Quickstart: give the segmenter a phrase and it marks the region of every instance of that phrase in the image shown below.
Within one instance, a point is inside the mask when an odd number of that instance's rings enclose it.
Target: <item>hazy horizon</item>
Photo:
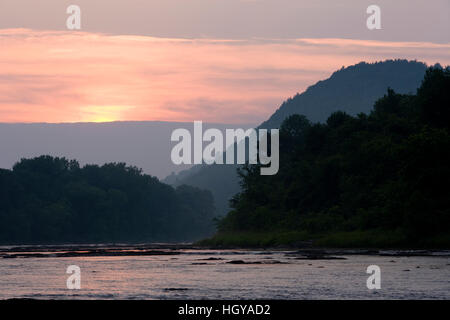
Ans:
[[[57,157],[63,157],[79,161],[81,165],[92,164],[102,165],[106,163],[123,162],[131,166],[135,166],[142,169],[144,173],[163,179],[173,172],[177,173],[193,166],[191,165],[175,165],[170,160],[170,155],[173,144],[170,140],[172,131],[179,128],[185,128],[193,134],[193,123],[185,122],[137,121],[133,122],[78,123],[0,123],[0,148],[2,152],[0,159],[0,168],[9,169],[22,158],[31,158],[43,155],[49,155]],[[227,129],[242,128],[247,129],[255,126],[250,124],[246,125],[241,125],[210,123],[203,123],[204,128],[217,128],[223,132]]]

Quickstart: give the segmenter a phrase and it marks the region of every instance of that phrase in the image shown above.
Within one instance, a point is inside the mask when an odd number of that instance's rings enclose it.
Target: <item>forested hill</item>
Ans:
[[[333,113],[324,123],[312,123],[304,115],[293,115],[284,121],[280,131],[280,170],[276,176],[261,176],[258,166],[249,166],[242,170],[242,192],[235,196],[232,202],[232,211],[219,223],[219,235],[206,243],[236,245],[273,245],[313,239],[315,244],[337,246],[376,246],[381,247],[404,246],[450,247],[450,69],[430,68],[426,73],[424,80],[416,95],[402,95],[390,90],[375,103],[373,111],[368,115],[352,116],[344,112]]]
[[[298,94],[284,102],[276,112],[265,122],[260,127],[265,128],[279,128],[283,120],[293,114],[303,114],[312,122],[324,122],[331,113],[340,110],[352,115],[360,113],[369,113],[372,109],[374,102],[385,93],[388,87],[399,93],[414,93],[419,86],[427,66],[422,62],[402,60],[388,60],[383,62],[369,63],[362,62],[334,72],[330,78],[316,83],[308,88],[305,92]]]
[[[12,170],[0,170],[0,244],[48,243],[93,243],[169,241],[183,241],[194,240],[211,235],[214,229],[212,221],[214,213],[213,199],[210,192],[187,186],[174,188],[159,182],[157,178],[143,174],[139,169],[122,164],[88,165],[82,167],[75,161],[45,156],[31,159],[23,159],[14,166]]]
[[[368,113],[372,110],[374,102],[385,93],[389,86],[399,93],[415,93],[425,73],[426,65],[420,62],[403,60],[388,60],[383,62],[371,63],[360,63],[337,71],[328,79],[321,81],[310,87],[303,93],[289,99],[265,122],[259,128],[278,128],[284,119],[293,114],[302,114],[306,116],[312,121],[325,121],[332,112],[340,110],[352,115],[360,113]],[[233,195],[240,191],[239,180],[236,171],[238,166],[208,165],[202,165],[184,171],[178,174],[166,178],[165,182],[175,185],[187,184],[212,191],[218,215],[225,215],[229,210],[229,201]]]

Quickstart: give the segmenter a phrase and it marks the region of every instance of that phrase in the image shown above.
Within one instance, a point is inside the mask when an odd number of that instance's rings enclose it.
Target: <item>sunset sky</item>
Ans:
[[[379,0],[382,11],[382,30],[369,31],[365,25],[367,1],[344,1],[337,5],[330,1],[318,1],[322,6],[308,5],[306,1],[238,0],[219,0],[117,1],[112,5],[110,1],[44,1],[2,0],[0,7],[0,122],[92,122],[130,120],[206,121],[228,123],[258,123],[267,119],[284,100],[319,80],[326,78],[336,69],[363,61],[369,62],[393,58],[416,59],[431,64],[438,62],[444,65],[450,65],[449,18],[450,2],[435,0],[432,7],[424,1],[398,1],[395,5]],[[82,8],[82,29],[78,32],[65,30],[66,7],[73,2]]]

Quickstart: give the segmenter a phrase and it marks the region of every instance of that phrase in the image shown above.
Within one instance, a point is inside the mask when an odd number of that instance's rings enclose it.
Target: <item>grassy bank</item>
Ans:
[[[393,232],[376,230],[366,231],[339,232],[328,234],[317,234],[313,235],[306,232],[298,232],[294,231],[284,232],[277,232],[257,233],[253,232],[219,233],[211,238],[202,240],[195,244],[200,246],[228,248],[232,247],[247,248],[289,247],[315,247],[319,248],[323,247],[332,248],[435,248],[450,249],[450,235],[441,235],[429,238],[423,241],[414,243],[409,240],[400,232]]]

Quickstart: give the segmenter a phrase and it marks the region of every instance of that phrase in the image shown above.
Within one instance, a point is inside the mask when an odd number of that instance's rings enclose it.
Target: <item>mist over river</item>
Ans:
[[[450,299],[450,252],[412,251],[403,252],[393,251],[332,251],[234,250],[196,249],[188,246],[172,247],[124,246],[116,247],[34,247],[0,247],[0,299],[25,298],[30,299]],[[366,272],[368,265],[378,265],[381,270],[381,290],[368,290],[366,283],[369,276]],[[65,272],[70,265],[79,266],[81,271],[81,290],[68,290],[66,283],[70,275]]]

